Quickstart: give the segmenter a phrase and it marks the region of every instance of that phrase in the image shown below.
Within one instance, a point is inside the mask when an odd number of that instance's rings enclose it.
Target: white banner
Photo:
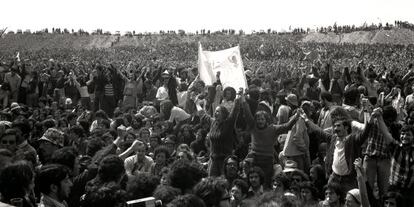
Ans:
[[[216,80],[216,73],[220,70],[220,78],[223,88],[228,87],[233,87],[237,92],[239,88],[247,89],[247,83],[244,72],[244,69],[240,52],[239,46],[219,51],[203,51],[201,44],[199,44],[198,61],[198,69],[200,76],[201,80],[203,80],[206,85],[212,85]]]

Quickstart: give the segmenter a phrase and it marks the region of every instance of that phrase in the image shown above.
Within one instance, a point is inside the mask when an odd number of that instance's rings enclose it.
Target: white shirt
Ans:
[[[158,88],[156,95],[156,99],[160,101],[167,100],[169,97],[168,93],[168,89],[163,86],[162,86]]]
[[[335,144],[334,155],[332,167],[333,172],[338,175],[342,176],[350,174],[349,173],[349,171],[347,163],[345,156],[345,150],[344,143],[345,142],[337,140]]]
[[[187,119],[191,117],[191,116],[182,109],[178,107],[174,106],[171,110],[171,112],[170,116],[169,121],[172,122],[178,123]]]

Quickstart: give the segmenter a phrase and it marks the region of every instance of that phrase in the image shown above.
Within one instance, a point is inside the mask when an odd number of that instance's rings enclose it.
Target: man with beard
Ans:
[[[40,207],[67,207],[66,199],[67,199],[70,193],[72,185],[73,185],[69,175],[70,175],[70,170],[63,165],[53,164],[49,164],[51,165],[46,165],[41,168],[36,178],[36,185],[39,186],[39,189],[42,195],[40,201]]]
[[[254,118],[247,103],[244,96],[242,96],[241,100],[243,107],[244,112],[246,112],[246,120],[248,124],[248,128],[251,134],[252,142],[252,148],[251,153],[247,156],[253,158],[253,165],[260,167],[264,172],[264,185],[265,189],[269,189],[271,185],[271,178],[273,177],[274,151],[274,146],[276,143],[278,136],[281,134],[287,133],[294,125],[298,119],[300,114],[302,110],[298,110],[296,113],[287,123],[280,125],[271,124],[271,120],[270,116],[267,112],[263,111],[257,111]]]

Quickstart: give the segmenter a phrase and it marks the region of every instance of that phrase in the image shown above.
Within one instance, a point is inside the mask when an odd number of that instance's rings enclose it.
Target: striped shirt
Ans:
[[[378,123],[374,123],[368,133],[368,137],[367,146],[364,154],[373,157],[384,158],[388,158],[390,157],[390,153],[389,148],[381,131],[378,125]]]
[[[114,89],[112,84],[106,84],[104,88],[104,92],[105,96],[114,96]]]
[[[414,145],[410,146],[411,147],[406,147],[401,144],[395,145],[397,144],[393,144],[393,154],[391,160],[391,172],[389,181],[390,185],[392,185],[401,188],[412,188],[414,181]]]

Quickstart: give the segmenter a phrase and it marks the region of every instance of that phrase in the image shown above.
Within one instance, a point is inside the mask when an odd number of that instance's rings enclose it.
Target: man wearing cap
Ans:
[[[4,78],[4,82],[9,84],[10,86],[10,93],[11,97],[10,101],[17,101],[18,94],[21,82],[21,77],[17,74],[18,70],[17,66],[15,65],[13,65],[10,72],[6,73]]]
[[[63,132],[57,129],[53,128],[49,128],[38,141],[39,145],[38,149],[39,159],[42,164],[46,164],[50,159],[53,153],[53,152],[62,147],[63,147],[64,136]]]

